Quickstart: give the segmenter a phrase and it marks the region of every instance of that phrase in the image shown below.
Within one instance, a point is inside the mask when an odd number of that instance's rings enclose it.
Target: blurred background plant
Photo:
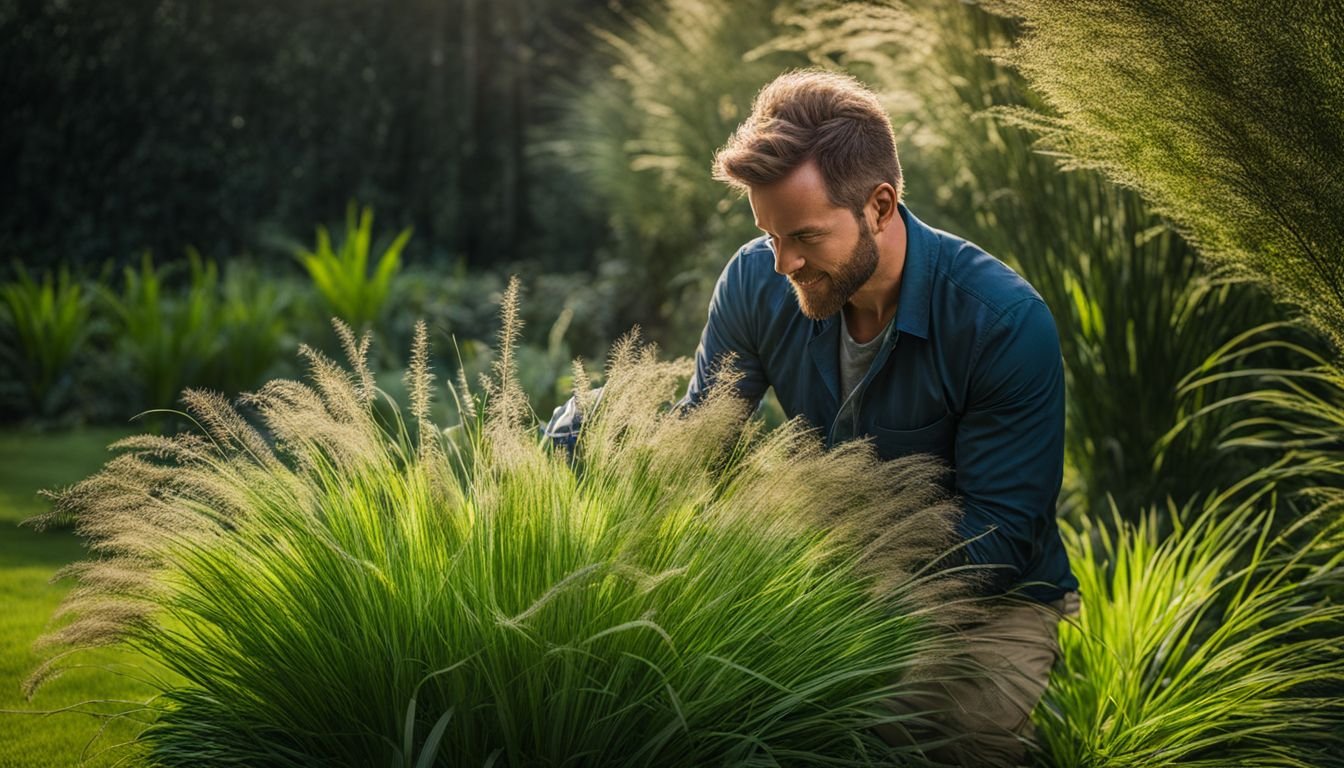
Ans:
[[[781,3],[765,0],[726,3],[710,0],[644,3],[612,13],[603,27],[593,29],[599,50],[580,77],[563,85],[555,94],[562,104],[560,131],[541,146],[551,160],[578,170],[592,197],[590,202],[609,224],[611,236],[599,259],[620,264],[627,278],[623,320],[645,326],[648,337],[679,354],[691,354],[697,341],[713,283],[731,255],[744,242],[758,235],[746,200],[709,176],[714,154],[749,111],[754,93],[777,73],[806,63],[806,57],[789,51],[746,60],[743,55],[767,42],[780,31],[774,18]]]
[[[4,409],[38,419],[56,419],[70,406],[82,358],[94,333],[92,300],[84,285],[66,267],[46,272],[37,280],[20,264],[14,264],[14,280],[0,285],[0,359],[11,374],[0,378],[0,385],[12,391],[4,393],[3,401],[15,405]]]
[[[316,243],[311,250],[303,248],[297,250],[296,257],[308,275],[327,312],[349,325],[358,333],[373,331],[376,337],[381,335],[381,321],[386,312],[394,282],[401,269],[401,254],[412,234],[411,228],[403,229],[373,260],[373,210],[366,205],[360,210],[352,200],[347,206],[344,235],[335,248],[326,226],[317,227]]]
[[[305,327],[292,321],[296,293],[301,289],[294,281],[276,279],[259,269],[253,261],[236,257],[223,263],[223,276],[219,286],[219,347],[206,363],[201,378],[202,384],[231,395],[254,389],[263,382],[278,375],[293,375],[297,366],[295,355],[299,341],[296,331]]]
[[[186,271],[176,266],[157,267],[148,251],[143,255],[139,270],[128,267],[123,270],[123,285],[119,292],[102,286],[101,293],[114,321],[114,335],[118,360],[124,361],[135,408],[139,410],[172,408],[183,388],[203,383],[202,375],[221,344],[221,316],[218,292],[218,267],[191,251]],[[168,279],[184,278],[179,291],[176,286],[168,287]]]

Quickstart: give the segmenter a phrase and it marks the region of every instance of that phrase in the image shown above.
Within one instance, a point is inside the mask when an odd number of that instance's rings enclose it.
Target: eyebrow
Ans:
[[[794,237],[811,234],[823,234],[828,231],[824,228],[813,226],[808,226],[797,229],[786,234],[785,237]],[[770,234],[757,224],[757,229],[768,234]]]

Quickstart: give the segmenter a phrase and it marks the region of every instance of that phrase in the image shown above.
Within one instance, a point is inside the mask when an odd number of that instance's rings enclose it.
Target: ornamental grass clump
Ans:
[[[62,651],[32,675],[29,691],[69,663],[67,654],[109,643],[137,648],[181,677],[148,704],[153,717],[139,736],[153,765],[343,766],[432,765],[849,765],[893,756],[869,726],[903,717],[883,705],[947,652],[959,584],[935,565],[954,543],[954,508],[935,483],[941,468],[921,459],[880,463],[865,443],[823,452],[820,440],[796,422],[766,434],[726,386],[688,414],[668,409],[686,365],[664,362],[629,338],[614,348],[602,397],[577,392],[589,418],[573,457],[539,439],[513,367],[517,292],[512,288],[495,378],[480,398],[461,391],[464,424],[445,431],[428,422],[431,379],[424,327],[418,329],[409,373],[411,420],[380,424],[364,344],[343,330],[353,372],[307,349],[312,382],[273,381],[243,400],[264,430],[216,395],[193,390],[183,398],[205,434],[132,437],[100,473],[60,494],[52,515],[74,515],[96,558],[68,569],[80,581],[59,613],[74,618],[44,640]]]
[[[1079,618],[1061,623],[1061,658],[1034,718],[1050,765],[1075,768],[1142,766],[1286,766],[1296,768],[1339,765],[1344,739],[1344,711],[1337,692],[1344,681],[1344,653],[1339,638],[1344,606],[1328,597],[1338,593],[1344,572],[1344,521],[1303,518],[1274,536],[1273,479],[1282,469],[1275,465],[1178,516],[1171,536],[1159,539],[1154,518],[1133,525],[1116,520],[1115,534],[1100,526],[1063,527],[1083,601]]]

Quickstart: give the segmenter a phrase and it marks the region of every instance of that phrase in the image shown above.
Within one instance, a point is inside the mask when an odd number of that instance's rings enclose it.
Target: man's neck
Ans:
[[[852,338],[859,343],[866,343],[882,332],[896,314],[905,262],[907,241],[905,224],[899,213],[892,217],[890,225],[874,235],[878,250],[878,266],[872,277],[853,295],[843,308],[846,324]]]

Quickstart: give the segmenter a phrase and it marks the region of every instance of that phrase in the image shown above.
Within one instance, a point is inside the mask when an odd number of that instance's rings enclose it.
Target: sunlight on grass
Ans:
[[[378,424],[366,346],[344,332],[351,372],[308,350],[312,385],[274,381],[248,400],[274,441],[265,440],[220,397],[188,391],[184,402],[209,433],[122,440],[120,457],[60,500],[104,558],[80,566],[81,593],[66,604],[75,620],[49,635],[54,648],[132,647],[159,657],[190,682],[168,684],[144,739],[161,765],[195,766],[225,757],[253,765],[546,764],[568,760],[601,765],[838,765],[901,754],[871,731],[874,725],[916,718],[881,705],[951,651],[962,583],[931,566],[955,544],[954,510],[936,480],[944,469],[923,457],[881,463],[864,442],[829,451],[797,421],[765,435],[726,386],[686,415],[667,412],[688,361],[665,362],[630,339],[615,348],[601,400],[585,389],[577,394],[591,414],[573,460],[548,448],[536,434],[514,365],[517,283],[506,296],[497,376],[464,424],[446,436],[429,421],[429,377],[425,330],[420,328],[410,371],[412,423]],[[36,687],[64,670],[73,656],[37,667],[28,684]]]
[[[85,556],[85,549],[71,532],[60,529],[39,533],[17,523],[46,509],[46,503],[36,491],[74,482],[96,469],[110,456],[105,446],[130,432],[119,427],[47,434],[16,430],[0,434],[0,606],[0,710],[51,711],[98,699],[142,701],[154,692],[150,687],[99,669],[77,669],[29,701],[24,699],[19,684],[43,658],[31,648],[71,586],[69,581],[53,584],[48,582],[58,569]],[[100,735],[103,719],[70,713],[47,716],[10,714],[0,714],[0,768],[67,768],[78,764],[87,746],[89,755],[132,737],[138,728],[133,722],[115,721]],[[129,653],[103,650],[87,655],[84,664],[121,670],[132,676],[142,669],[142,662]],[[126,752],[90,759],[89,766],[110,765]],[[90,705],[87,709],[106,713],[120,709],[114,705]]]

